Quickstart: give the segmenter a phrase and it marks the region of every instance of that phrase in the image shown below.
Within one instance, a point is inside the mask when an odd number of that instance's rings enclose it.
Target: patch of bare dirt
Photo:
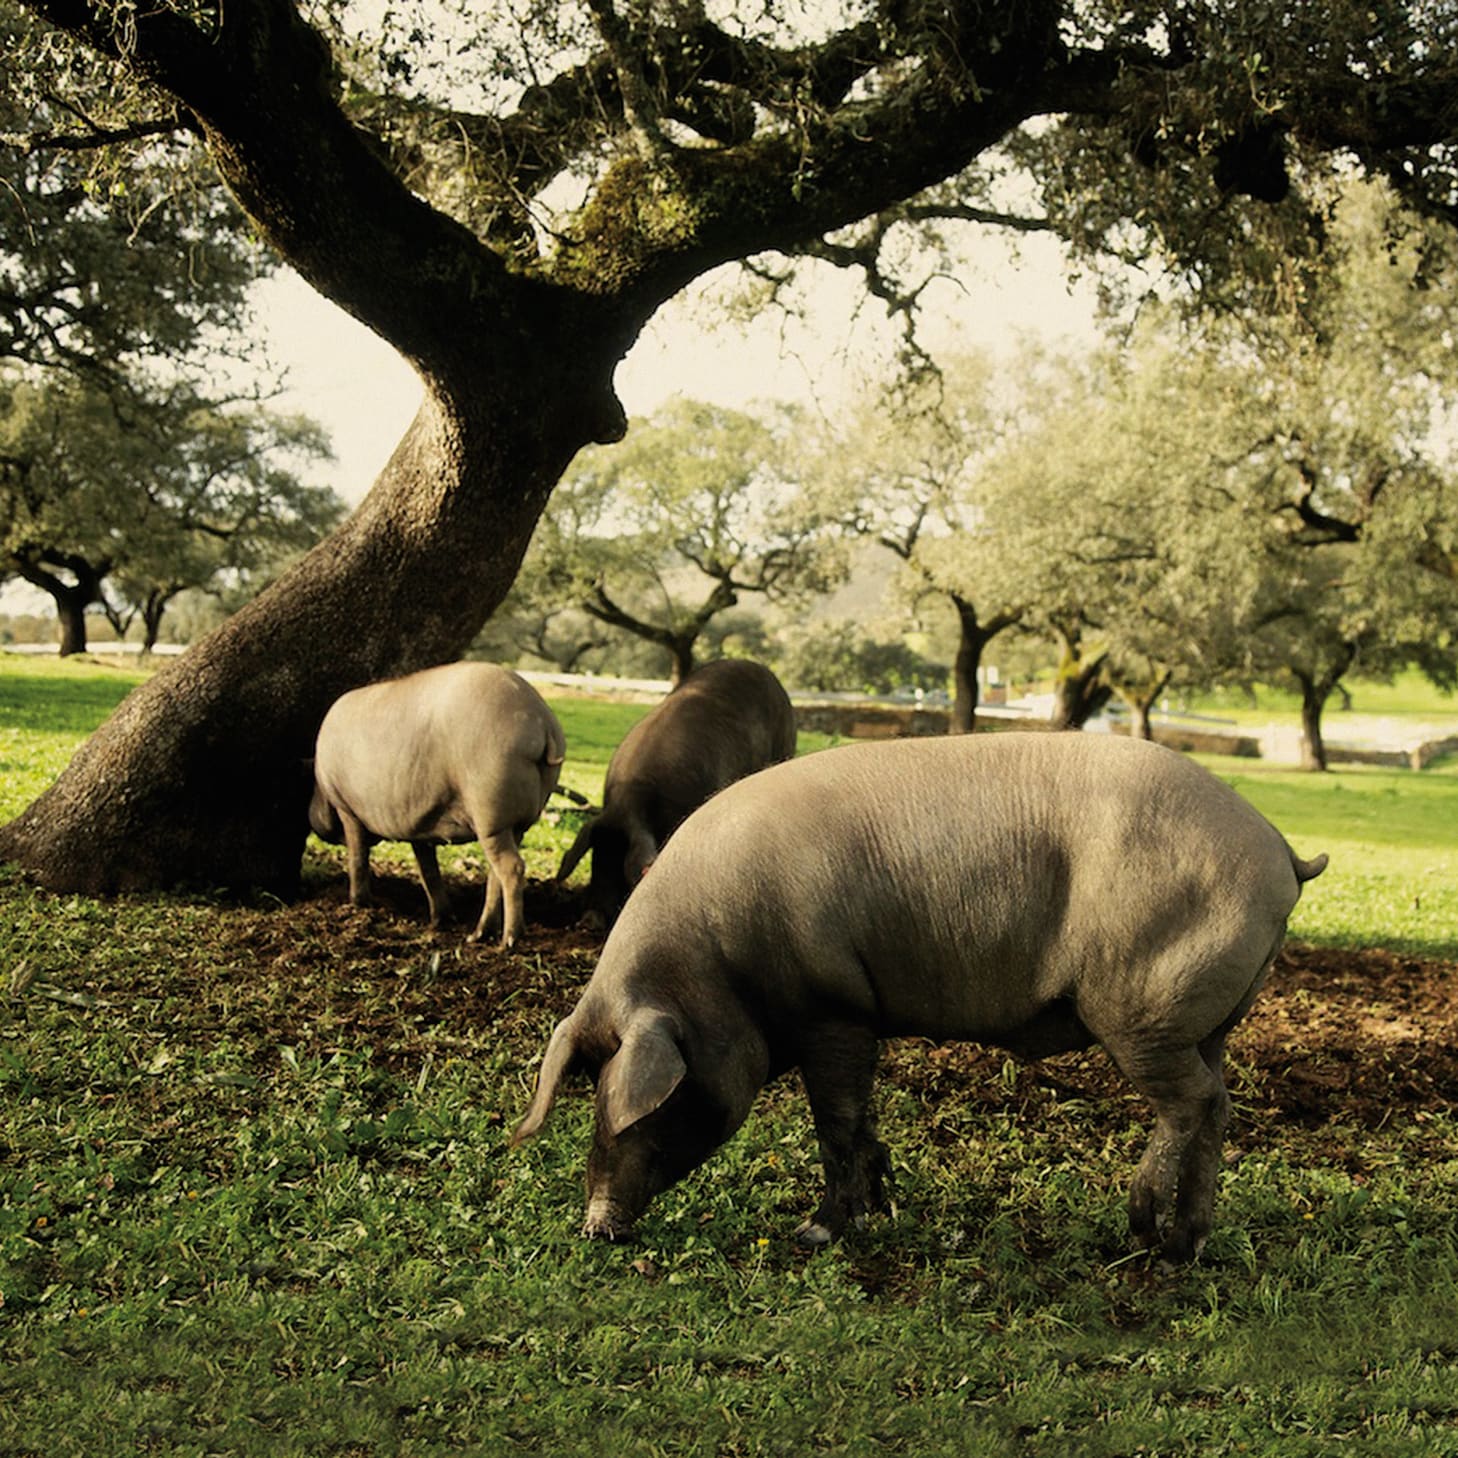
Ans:
[[[285,1042],[302,1033],[343,1044],[367,1036],[385,1061],[406,1067],[429,1046],[476,1043],[485,1035],[539,1039],[543,1025],[569,1010],[595,965],[602,937],[579,926],[580,895],[549,882],[528,883],[525,939],[512,953],[465,941],[479,907],[477,886],[454,886],[455,917],[438,933],[426,927],[423,894],[414,879],[376,875],[376,907],[350,907],[343,876],[287,908],[234,913],[229,932],[233,978],[245,967],[263,971],[268,992],[251,1012],[272,1022],[272,1035]],[[1458,1107],[1458,965],[1373,950],[1356,951],[1292,946],[1283,953],[1257,1003],[1230,1039],[1227,1078],[1247,1128],[1273,1118],[1314,1128],[1334,1120],[1372,1129],[1401,1114]],[[1010,1070],[1000,1049],[903,1039],[887,1051],[884,1075],[929,1098],[947,1094],[990,1108],[1022,1107],[1029,1095],[1116,1100],[1138,1097],[1101,1051],[1066,1055]]]

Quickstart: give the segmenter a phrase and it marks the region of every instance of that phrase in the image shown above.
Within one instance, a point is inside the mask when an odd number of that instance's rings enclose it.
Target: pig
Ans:
[[[793,710],[787,694],[771,670],[747,660],[719,660],[695,669],[624,737],[611,758],[605,779],[603,811],[583,828],[561,862],[557,879],[565,882],[589,848],[593,850],[586,919],[599,926],[610,926],[637,884],[681,822],[715,792],[755,771],[795,756],[797,738]]]
[[[879,1038],[906,1035],[994,1044],[1028,1060],[1100,1043],[1153,1108],[1155,1131],[1134,1179],[1127,1212],[1134,1237],[1173,1263],[1197,1257],[1210,1229],[1220,1148],[1230,1108],[1221,1073],[1225,1039],[1248,1009],[1276,956],[1302,884],[1322,872],[1328,858],[1298,859],[1279,832],[1230,788],[1179,753],[1144,741],[1105,736],[1024,732],[859,744],[827,750],[769,769],[722,792],[686,821],[625,907],[578,1002],[553,1032],[516,1142],[539,1131],[569,1070],[582,1069],[596,1081],[595,1128],[587,1166],[587,1236],[625,1238],[652,1197],[700,1164],[742,1124],[761,1085],[798,1066],[810,1104],[825,1172],[824,1200],[796,1233],[802,1245],[827,1244],[884,1203],[890,1165],[868,1109]]]
[[[440,926],[447,894],[438,867],[435,845],[479,841],[488,864],[485,905],[470,941],[479,941],[502,907],[502,949],[512,948],[522,930],[525,869],[518,845],[557,784],[566,744],[559,721],[536,691],[512,671],[482,662],[456,662],[365,686],[343,694],[328,710],[318,733],[314,763],[315,787],[309,814],[310,826],[325,840],[347,844],[351,902],[370,904],[369,850],[377,840],[408,840],[412,845],[429,906],[431,926]]]

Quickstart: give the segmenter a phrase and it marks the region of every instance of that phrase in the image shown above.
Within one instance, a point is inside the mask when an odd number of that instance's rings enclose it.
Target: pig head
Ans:
[[[1172,1261],[1194,1258],[1210,1230],[1219,1153],[1230,1104],[1220,1075],[1226,1037],[1249,1007],[1278,951],[1301,886],[1327,864],[1297,858],[1278,832],[1233,791],[1182,755],[1143,742],[1102,736],[1024,733],[860,745],[830,750],[768,770],[724,791],[686,821],[625,908],[576,1007],[552,1034],[531,1105],[514,1138],[539,1130],[568,1071],[578,1067],[597,1081],[596,1123],[588,1166],[587,1234],[622,1238],[652,1197],[701,1162],[739,1127],[764,1081],[798,1066],[809,1098],[825,1172],[825,1198],[796,1233],[804,1244],[829,1242],[882,1204],[890,1164],[869,1109],[878,1038],[901,1035],[985,1041],[1031,1059],[1100,1042],[1153,1107],[1156,1126],[1129,1196],[1132,1232]]]
[[[613,923],[628,897],[682,821],[717,791],[757,770],[795,756],[796,734],[793,710],[785,690],[770,670],[748,660],[719,660],[694,670],[626,735],[613,754],[605,777],[603,811],[584,826],[560,865],[557,880],[564,881],[590,849],[592,858],[587,904],[590,917],[606,926]]]
[[[460,662],[365,686],[341,696],[329,709],[319,730],[314,761],[315,787],[309,813],[310,827],[323,838],[348,847],[351,900],[359,906],[370,903],[369,850],[379,840],[406,840],[412,844],[434,926],[440,923],[447,899],[436,856],[437,844],[479,840],[487,862],[487,886],[481,918],[469,939],[480,940],[500,910],[503,949],[514,945],[522,929],[525,868],[519,849],[521,836],[535,822],[557,782],[565,751],[561,724],[535,690],[514,672],[486,663]]]

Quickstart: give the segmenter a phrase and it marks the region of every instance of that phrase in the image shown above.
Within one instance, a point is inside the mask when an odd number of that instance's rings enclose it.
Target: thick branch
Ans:
[[[177,11],[162,7],[126,10],[127,28],[112,28],[107,11],[84,0],[34,0],[33,8],[53,23],[126,63],[139,77],[173,94],[193,117],[225,181],[280,253],[329,297],[395,344],[425,372],[436,377],[470,371],[493,341],[520,350],[520,339],[540,326],[541,293],[523,288],[504,289],[504,264],[462,226],[413,195],[347,122],[333,95],[334,78],[327,46],[288,0],[232,0],[209,35]],[[478,320],[462,319],[463,301],[470,300],[481,310]],[[462,328],[442,330],[441,318],[458,318]],[[513,317],[507,301],[517,303],[527,317]]]
[[[613,65],[623,102],[623,108],[640,155],[647,160],[666,151],[669,146],[660,125],[658,105],[640,67],[641,48],[637,47],[627,24],[618,14],[611,0],[586,0]]]

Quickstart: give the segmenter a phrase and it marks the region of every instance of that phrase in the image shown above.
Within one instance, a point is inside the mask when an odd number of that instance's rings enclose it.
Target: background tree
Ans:
[[[790,464],[790,450],[801,428],[789,411],[772,423],[740,411],[681,399],[669,403],[651,419],[634,423],[621,446],[583,452],[554,496],[523,574],[532,592],[576,608],[597,623],[655,644],[674,684],[692,670],[699,644],[714,620],[738,605],[744,593],[775,603],[825,587],[836,568]]]
[[[1045,391],[1039,408],[985,466],[981,530],[946,545],[961,571],[1006,598],[1026,603],[1022,627],[1056,646],[1053,727],[1078,728],[1117,691],[1130,708],[1137,732],[1148,735],[1148,710],[1170,682],[1207,683],[1214,672],[1203,624],[1229,601],[1232,561],[1248,550],[1248,534],[1233,514],[1235,498],[1227,477],[1235,377],[1182,333],[1177,321],[1154,310],[1134,337],[1083,362],[1063,361],[1057,385]]]
[[[121,429],[108,393],[77,381],[59,381],[47,388],[12,376],[0,384],[0,558],[0,565],[50,595],[57,609],[63,656],[85,651],[85,610],[102,600],[102,585],[126,549],[127,538],[136,525],[136,498],[128,489],[142,467],[141,437]]]
[[[819,29],[754,5],[557,3],[453,13],[453,44],[435,48],[442,14],[409,6],[386,13],[384,53],[368,55],[342,27],[348,12],[321,10],[316,28],[287,0],[121,9],[92,0],[32,0],[29,8],[115,69],[56,125],[79,80],[59,45],[3,57],[51,105],[30,145],[52,150],[167,129],[204,150],[262,238],[314,285],[396,346],[426,382],[422,410],[365,503],[337,533],[210,639],[129,698],[44,798],[0,833],[0,850],[52,885],[90,889],[198,878],[214,884],[293,884],[308,782],[299,768],[329,700],[362,680],[458,655],[507,592],[552,487],[580,446],[622,433],[611,372],[653,312],[694,278],[729,260],[808,248],[864,218],[1001,217],[1010,176],[1048,206],[1042,221],[1096,244],[1155,248],[1203,262],[1206,276],[1292,277],[1280,264],[1319,219],[1290,179],[1320,179],[1322,148],[1391,174],[1435,213],[1453,214],[1453,21],[1441,6],[1339,4],[1287,14],[1241,0],[1169,5],[847,5]],[[875,266],[883,256],[875,227],[842,242]]]
[[[113,571],[107,612],[120,633],[135,616],[142,621],[144,653],[156,646],[165,610],[179,593],[194,588],[239,606],[342,520],[346,506],[333,490],[306,481],[302,472],[332,454],[318,424],[302,416],[281,414],[257,407],[222,410],[205,404],[178,411],[171,451],[132,487],[138,494],[138,528]]]
[[[127,615],[105,597],[109,578],[145,620],[147,649],[155,643],[162,612],[173,595],[187,587],[208,588],[225,575],[233,582],[311,544],[338,521],[344,508],[334,493],[304,483],[297,471],[329,453],[317,426],[301,418],[279,416],[255,407],[224,411],[179,387],[147,400],[88,371],[84,377],[51,376],[44,384],[13,375],[0,381],[0,564],[49,594],[58,606],[62,655],[85,650],[85,609],[104,604],[121,632]]]
[[[870,636],[857,623],[847,620],[823,620],[787,628],[776,637],[775,666],[782,680],[793,689],[858,692],[882,695],[908,689],[930,691],[943,689],[946,677],[944,668],[929,661],[903,641],[886,641]]]
[[[1245,472],[1248,500],[1272,523],[1253,634],[1245,643],[1255,671],[1279,672],[1293,679],[1302,697],[1303,763],[1316,770],[1327,766],[1320,721],[1327,700],[1353,668],[1377,677],[1411,662],[1443,686],[1454,681],[1453,645],[1458,592],[1454,579],[1453,493],[1458,471],[1450,430],[1458,397],[1458,365],[1451,347],[1458,321],[1452,234],[1399,206],[1385,186],[1348,185],[1333,208],[1324,273],[1309,289],[1298,314],[1256,326],[1247,321],[1215,330],[1217,348],[1253,350],[1264,367],[1245,373],[1251,449]]]
[[[1006,382],[989,357],[966,354],[944,361],[941,368],[905,389],[889,389],[870,397],[852,422],[822,451],[816,465],[820,508],[851,534],[876,542],[902,564],[898,592],[914,604],[933,596],[947,602],[955,613],[957,641],[952,669],[953,703],[950,732],[973,732],[979,695],[979,671],[987,644],[1022,618],[1027,598],[1001,590],[1005,579],[985,579],[965,568],[975,554],[962,550],[984,532],[980,497],[988,464],[1012,428],[1016,402],[1005,393]],[[1039,366],[1030,351],[1008,373],[1026,387],[1037,376]]]

